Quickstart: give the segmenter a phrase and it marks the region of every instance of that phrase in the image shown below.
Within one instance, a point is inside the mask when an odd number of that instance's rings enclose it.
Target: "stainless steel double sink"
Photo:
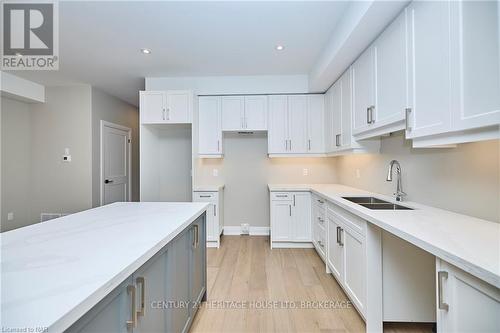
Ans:
[[[386,201],[373,197],[341,197],[344,199],[360,205],[369,209],[376,210],[413,210],[412,208],[393,203]]]

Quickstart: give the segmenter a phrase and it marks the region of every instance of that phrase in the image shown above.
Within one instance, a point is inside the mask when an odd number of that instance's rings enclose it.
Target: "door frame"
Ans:
[[[100,198],[99,202],[101,207],[104,203],[104,142],[103,137],[104,127],[108,127],[128,132],[127,136],[128,136],[127,154],[128,154],[127,162],[127,166],[128,192],[127,201],[131,201],[132,190],[131,173],[131,154],[132,132],[131,128],[120,125],[110,122],[104,120],[100,120],[100,176]]]

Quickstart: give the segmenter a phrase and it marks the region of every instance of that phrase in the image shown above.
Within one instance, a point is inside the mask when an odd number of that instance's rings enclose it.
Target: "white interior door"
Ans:
[[[130,148],[131,130],[125,127],[101,121],[101,206],[115,202],[119,202],[130,201]]]

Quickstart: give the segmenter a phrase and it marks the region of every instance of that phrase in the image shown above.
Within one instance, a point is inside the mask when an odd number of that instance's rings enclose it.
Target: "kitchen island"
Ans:
[[[85,211],[1,234],[1,326],[3,331],[38,331],[59,332],[67,330],[80,332],[101,331],[129,332],[134,331],[182,331],[188,329],[196,311],[196,304],[206,297],[205,212],[208,207],[207,203],[117,203]]]

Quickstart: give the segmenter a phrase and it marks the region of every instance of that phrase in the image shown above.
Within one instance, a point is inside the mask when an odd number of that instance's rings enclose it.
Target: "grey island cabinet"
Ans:
[[[130,255],[130,259],[136,259],[138,249],[148,249],[147,254],[134,270],[132,262],[128,262],[128,267],[103,284],[95,292],[101,296],[92,305],[86,301],[93,296],[89,294],[84,301],[76,305],[77,311],[69,306],[65,309],[58,305],[64,315],[51,325],[46,325],[30,318],[29,313],[25,321],[10,309],[2,310],[2,318],[16,325],[7,325],[2,322],[3,327],[47,327],[49,332],[59,331],[72,332],[188,332],[199,305],[206,297],[206,211],[207,205],[198,203],[169,204],[165,203],[137,203],[150,209],[140,209],[146,216],[140,219],[145,223],[139,223],[130,216],[122,215],[123,220],[114,224],[109,222],[100,230],[105,233],[123,223],[127,230],[134,230],[128,236],[118,237],[120,242],[134,236],[141,240],[123,247],[124,252],[113,256],[112,252],[106,252],[105,244],[95,246],[102,246],[103,255],[93,258],[95,268],[121,266],[112,262],[106,263],[107,259],[120,261],[125,264],[127,251]],[[83,279],[74,272],[79,283],[95,285],[94,280],[101,279],[100,275],[107,276],[106,272],[96,272]],[[78,300],[69,297],[75,291],[65,290],[65,281],[59,285],[62,294],[68,293],[68,304]],[[82,226],[68,219],[67,221],[55,221],[50,223],[73,224],[80,232]],[[119,206],[128,204],[116,204],[109,209],[115,210]],[[117,250],[119,246],[111,245],[109,251]],[[33,288],[32,298],[38,294],[36,288]],[[157,227],[162,225],[162,219],[167,228]],[[74,244],[75,248],[84,244]],[[48,313],[55,312],[47,308]],[[48,307],[51,302],[45,301]],[[145,246],[151,239],[153,242]]]

